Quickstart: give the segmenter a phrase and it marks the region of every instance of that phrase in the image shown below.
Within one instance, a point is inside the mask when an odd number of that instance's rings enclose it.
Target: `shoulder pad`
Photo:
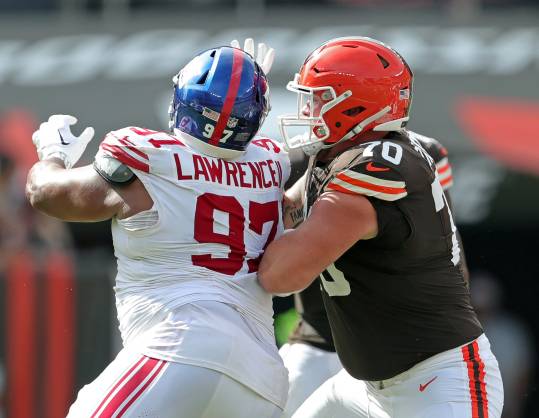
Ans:
[[[108,182],[115,185],[123,185],[131,183],[136,177],[132,170],[126,165],[114,158],[102,152],[98,152],[95,158],[93,166],[97,173],[103,177]]]

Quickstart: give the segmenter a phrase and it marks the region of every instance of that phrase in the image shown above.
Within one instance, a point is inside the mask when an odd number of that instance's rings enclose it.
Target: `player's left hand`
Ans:
[[[94,135],[94,129],[88,126],[78,137],[72,134],[70,126],[78,122],[76,117],[69,115],[57,115],[50,116],[47,122],[42,123],[37,131],[33,134],[32,139],[38,153],[39,159],[43,160],[54,157],[59,158],[64,161],[66,168],[70,168],[75,165],[82,155],[88,144]]]
[[[275,55],[275,51],[273,48],[269,48],[265,43],[259,43],[257,52],[256,57],[254,51],[254,42],[253,38],[245,38],[243,50],[252,56],[262,69],[266,75],[270,72],[274,59]],[[231,41],[231,46],[235,48],[242,49],[240,45],[238,40]]]

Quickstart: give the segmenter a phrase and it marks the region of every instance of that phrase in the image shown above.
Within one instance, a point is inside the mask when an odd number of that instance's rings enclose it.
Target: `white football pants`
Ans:
[[[325,383],[306,400],[293,416],[295,418],[474,418],[500,418],[503,406],[503,386],[496,358],[492,353],[487,337],[483,334],[473,342],[436,355],[420,363],[403,373],[385,381],[367,382],[356,380],[343,370]]]
[[[221,373],[207,368],[155,359],[124,350],[119,353],[117,357],[91,384],[85,386],[80,390],[76,401],[71,407],[67,418],[220,418],[226,417],[243,418],[279,418],[282,412],[280,408],[240,383]]]
[[[283,418],[290,418],[297,409],[318,387],[341,370],[342,366],[336,353],[325,351],[304,343],[295,342],[291,344],[284,344],[279,351],[285,366],[288,370],[289,376],[289,390],[287,403],[283,414]]]

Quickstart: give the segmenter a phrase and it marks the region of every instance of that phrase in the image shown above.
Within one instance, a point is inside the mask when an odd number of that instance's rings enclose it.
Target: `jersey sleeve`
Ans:
[[[378,160],[372,159],[362,159],[364,160],[351,167],[338,172],[328,184],[325,190],[333,190],[349,194],[358,194],[376,198],[385,201],[396,201],[405,197],[408,195],[406,180],[394,166]]]
[[[436,163],[436,171],[438,175],[440,183],[443,189],[446,190],[450,189],[453,185],[452,167],[447,156]]]
[[[448,190],[453,184],[452,167],[449,161],[447,149],[438,141],[436,139],[417,134],[414,135],[421,143],[423,147],[432,158],[433,158],[438,176],[443,189]]]
[[[100,145],[99,150],[104,156],[111,157],[124,164],[130,168],[148,173],[150,172],[150,163],[148,154],[144,150],[148,145],[145,137],[137,133],[136,129],[143,129],[130,127],[114,131],[109,132],[105,137]]]

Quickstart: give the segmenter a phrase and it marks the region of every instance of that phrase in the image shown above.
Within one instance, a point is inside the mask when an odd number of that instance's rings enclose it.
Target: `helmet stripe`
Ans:
[[[228,121],[230,114],[235,102],[240,84],[243,67],[243,62],[244,60],[242,51],[238,49],[233,49],[233,58],[231,76],[225,101],[221,110],[220,115],[213,133],[209,142],[209,144],[215,145],[218,144]]]

